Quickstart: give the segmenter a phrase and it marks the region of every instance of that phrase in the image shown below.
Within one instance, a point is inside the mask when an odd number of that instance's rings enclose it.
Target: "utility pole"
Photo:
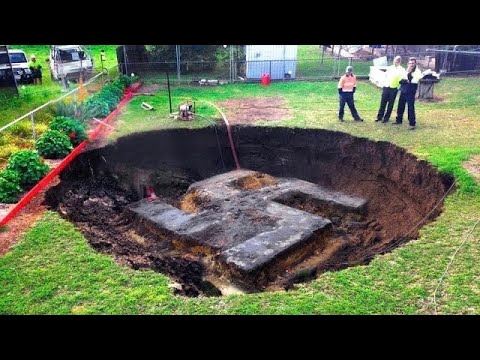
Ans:
[[[11,72],[12,76],[13,82],[14,83],[17,95],[19,95],[19,91],[18,86],[13,69],[13,68],[9,54],[8,47],[8,45],[5,45],[7,57],[8,59]]]
[[[168,70],[166,74],[167,76],[167,83],[168,93],[169,101],[169,105],[170,115],[172,112],[172,108],[171,95],[170,86],[169,75]]]
[[[129,76],[128,75],[127,60],[126,49],[125,45],[123,45],[123,51],[124,59],[124,63],[125,75]]]
[[[176,45],[176,54],[177,72],[177,80],[180,81],[180,77],[181,73],[180,68],[180,61],[181,57],[180,52],[180,45]]]

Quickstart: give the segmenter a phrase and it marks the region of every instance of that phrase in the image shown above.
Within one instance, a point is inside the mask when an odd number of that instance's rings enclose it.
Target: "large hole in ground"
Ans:
[[[417,236],[420,226],[440,215],[442,198],[454,182],[451,176],[439,173],[425,161],[419,160],[401,148],[386,142],[375,142],[338,132],[319,130],[238,126],[232,129],[242,170],[235,170],[225,130],[209,128],[196,130],[180,129],[148,132],[121,138],[114,144],[83,153],[62,174],[61,183],[47,193],[47,204],[78,226],[95,249],[112,255],[120,262],[136,269],[150,268],[173,277],[175,292],[189,296],[226,294],[233,292],[251,292],[290,288],[296,283],[310,280],[322,272],[367,263],[377,254],[386,252]]]

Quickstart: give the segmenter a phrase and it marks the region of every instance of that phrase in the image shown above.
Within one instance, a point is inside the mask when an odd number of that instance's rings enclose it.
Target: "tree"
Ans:
[[[220,45],[180,45],[181,69],[182,73],[211,70],[215,67],[218,59],[225,58],[226,50]],[[175,45],[148,45],[145,47],[148,55],[149,62],[159,62],[169,63],[163,66],[171,70],[175,69],[176,63],[176,54]]]

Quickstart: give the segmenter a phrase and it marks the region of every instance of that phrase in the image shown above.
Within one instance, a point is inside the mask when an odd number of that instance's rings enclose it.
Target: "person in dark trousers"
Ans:
[[[422,73],[418,68],[416,64],[416,58],[412,57],[409,60],[407,69],[403,77],[400,81],[400,95],[397,109],[397,113],[396,122],[393,123],[393,125],[401,125],[403,120],[403,115],[405,110],[405,106],[408,105],[408,113],[409,129],[414,130],[416,126],[415,103],[415,98],[418,85],[419,81],[422,77]]]
[[[42,66],[36,61],[36,57],[35,55],[31,55],[30,60],[28,64],[29,67],[32,72],[34,84],[42,84],[42,71],[41,73]]]
[[[354,94],[356,90],[356,77],[353,73],[353,66],[347,66],[345,74],[341,76],[338,84],[339,102],[340,100],[338,117],[340,121],[344,121],[344,112],[345,104],[347,104],[353,117],[355,121],[363,121],[360,117],[355,107],[354,100]]]
[[[389,121],[393,108],[398,90],[400,80],[404,77],[405,69],[401,65],[401,57],[397,55],[394,59],[393,64],[387,68],[385,76],[385,80],[382,92],[380,107],[375,121],[378,122],[386,123]]]

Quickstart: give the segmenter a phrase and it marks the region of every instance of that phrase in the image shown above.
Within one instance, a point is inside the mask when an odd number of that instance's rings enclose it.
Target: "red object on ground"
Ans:
[[[145,189],[145,195],[146,195],[145,199],[148,200],[154,200],[158,198],[156,195],[152,186],[147,186]]]
[[[266,73],[265,72],[262,76],[261,80],[261,84],[262,86],[266,86],[270,85],[271,81],[270,74]]]
[[[26,205],[44,188],[75,158],[81,153],[88,144],[88,141],[83,141],[66,157],[62,161],[57,167],[53,169],[30,190],[7,214],[4,218],[0,220],[0,226],[4,226]],[[103,122],[107,124],[116,116],[121,108],[133,97],[133,93],[137,91],[141,87],[142,83],[137,83],[125,89],[124,96],[118,105],[117,108],[106,117]],[[89,134],[89,141],[93,141],[100,133],[104,127],[102,123]]]

